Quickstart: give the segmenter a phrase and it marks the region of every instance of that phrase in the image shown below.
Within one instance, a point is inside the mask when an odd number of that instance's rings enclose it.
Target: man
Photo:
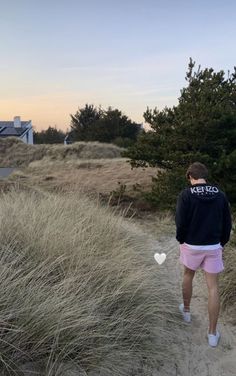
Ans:
[[[184,189],[180,194],[177,201],[176,216],[176,238],[180,244],[180,261],[184,266],[184,274],[182,287],[183,299],[183,304],[180,304],[179,308],[186,322],[191,322],[190,303],[192,295],[192,283],[196,269],[201,268],[204,270],[208,289],[208,311],[209,317],[208,340],[209,345],[213,347],[217,346],[220,336],[217,325],[220,307],[219,291],[218,286],[218,274],[224,270],[222,255],[223,249],[230,237],[231,225],[231,216],[229,204],[225,194],[217,187],[207,183],[208,171],[205,165],[195,162],[189,166],[186,176],[192,185],[188,188]]]

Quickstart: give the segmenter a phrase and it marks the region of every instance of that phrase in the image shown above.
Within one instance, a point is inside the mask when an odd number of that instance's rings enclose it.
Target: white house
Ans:
[[[21,121],[21,120],[20,116],[15,116],[13,121],[0,121],[0,138],[5,138],[11,136],[17,137],[24,141],[25,143],[29,144],[33,144],[33,133],[32,124],[31,120],[27,121]]]

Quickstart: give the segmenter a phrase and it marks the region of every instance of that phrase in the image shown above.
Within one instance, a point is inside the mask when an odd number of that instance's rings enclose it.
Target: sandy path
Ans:
[[[213,348],[209,347],[206,336],[208,325],[207,300],[207,290],[203,272],[199,270],[195,275],[193,286],[193,294],[191,306],[192,320],[192,324],[186,324],[179,330],[179,334],[183,342],[183,348],[180,352],[179,348],[173,349],[177,355],[176,359],[170,359],[169,363],[164,365],[161,370],[154,376],[236,376],[236,328],[230,324],[226,315],[221,313],[219,318],[218,327],[221,333],[221,338],[217,348]],[[182,267],[179,262],[179,255],[178,244],[173,236],[168,239],[158,241],[150,234],[146,234],[150,250],[153,254],[165,252],[167,256],[166,260],[160,267],[157,263],[157,268],[166,268],[166,278],[171,279],[173,290],[178,300],[182,303],[182,294],[181,290],[182,280]]]
[[[225,315],[221,314],[219,320],[218,327],[222,335],[218,348],[210,348],[207,341],[206,334],[208,326],[207,297],[207,290],[203,272],[199,270],[195,276],[193,284],[193,294],[191,307],[192,315],[192,322],[190,325],[186,324],[186,330],[181,330],[180,334],[183,339],[185,352],[181,358],[178,371],[172,374],[184,376],[193,376],[197,375],[206,376],[236,376],[236,328],[229,324]],[[180,298],[181,302],[182,267],[179,263],[178,258],[178,245],[174,239],[170,239],[165,246],[167,255],[166,266],[168,273],[167,275],[172,278],[173,284],[173,289]]]

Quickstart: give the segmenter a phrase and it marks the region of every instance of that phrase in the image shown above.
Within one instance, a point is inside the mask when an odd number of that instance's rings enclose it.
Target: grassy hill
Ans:
[[[27,145],[22,141],[14,137],[9,137],[5,139],[0,139],[0,167],[9,167],[26,166],[31,162],[41,160],[45,158],[52,160],[68,160],[75,159],[108,158],[110,159],[120,157],[123,149],[111,144],[106,144],[95,142],[77,142],[71,145],[50,145],[46,144],[38,145]]]
[[[134,214],[141,211],[152,210],[151,204],[150,206],[143,197],[142,192],[150,191],[152,183],[152,176],[156,175],[157,169],[151,167],[144,169],[132,169],[126,158],[121,158],[122,149],[112,144],[102,144],[94,142],[90,143],[76,143],[68,146],[60,145],[27,145],[14,138],[9,138],[5,140],[0,140],[0,167],[16,167],[15,171],[8,179],[0,180],[0,189],[5,191],[14,186],[20,187],[23,189],[38,189],[51,192],[61,192],[68,193],[78,191],[82,192],[91,197],[97,199],[101,202],[108,202],[112,205],[118,205],[124,208],[130,207],[129,212]]]

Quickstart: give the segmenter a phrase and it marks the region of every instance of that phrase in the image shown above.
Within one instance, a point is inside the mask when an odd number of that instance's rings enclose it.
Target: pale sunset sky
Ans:
[[[60,0],[0,0],[0,120],[11,120],[18,114],[22,120],[31,120],[35,130],[45,129],[50,125],[65,130],[70,126],[70,116],[87,103],[98,106],[118,108],[134,121],[143,122],[143,113],[147,107],[162,109],[165,105],[170,106],[176,104],[182,87],[186,85],[185,76],[190,55],[203,68],[212,67],[216,70],[232,71],[236,63],[235,37],[236,33],[236,0],[202,0],[196,1],[184,0]]]

